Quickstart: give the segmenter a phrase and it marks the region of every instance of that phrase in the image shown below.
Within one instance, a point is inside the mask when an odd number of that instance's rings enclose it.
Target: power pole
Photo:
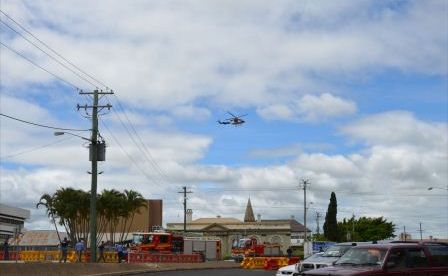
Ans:
[[[419,226],[420,226],[419,228],[420,238],[422,242],[422,232],[423,232],[422,228],[422,224],[420,221]]]
[[[90,233],[90,262],[96,262],[97,258],[96,257],[97,241],[96,237],[97,227],[96,200],[97,194],[97,184],[98,166],[97,167],[98,158],[98,109],[108,108],[109,110],[112,106],[110,104],[102,106],[98,106],[99,99],[98,95],[102,95],[113,94],[113,92],[106,92],[95,90],[92,92],[80,92],[79,95],[93,95],[93,105],[89,106],[87,105],[81,106],[79,105],[77,106],[78,110],[82,108],[86,110],[91,107],[92,111],[92,130],[90,142],[91,166],[91,187],[90,210],[90,219],[89,223]]]
[[[319,223],[320,219],[322,216],[320,212],[316,211],[316,225],[317,223],[316,231],[317,235],[320,235],[320,230]]]
[[[352,215],[353,213],[352,218],[352,229],[351,240],[353,240],[354,233],[355,231],[355,226],[354,225],[355,215],[353,211]]]
[[[302,180],[302,188],[304,192],[304,229],[305,227],[304,242],[308,241],[307,240],[307,214],[306,197],[306,193],[307,185],[309,185],[309,180]]]
[[[404,241],[406,242],[407,237],[406,236],[406,230],[405,226],[403,226],[404,230]]]
[[[187,191],[187,187],[185,186],[182,187],[183,191],[177,193],[183,193],[184,197],[183,205],[184,207],[184,233],[186,233],[186,219],[187,203],[187,195],[188,193],[192,193],[191,191]]]

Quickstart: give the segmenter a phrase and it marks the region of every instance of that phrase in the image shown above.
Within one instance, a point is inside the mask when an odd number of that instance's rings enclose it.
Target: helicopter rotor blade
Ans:
[[[229,111],[227,111],[227,113],[234,117],[239,117],[233,114]]]
[[[238,116],[236,117],[240,118],[248,115],[247,112],[246,114]]]

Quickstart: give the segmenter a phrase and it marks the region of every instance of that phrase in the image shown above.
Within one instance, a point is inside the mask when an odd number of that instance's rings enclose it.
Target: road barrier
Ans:
[[[130,252],[128,255],[128,262],[131,263],[197,263],[205,261],[201,254],[155,254],[144,252]]]
[[[9,251],[8,254],[9,260],[16,260],[17,258],[17,252],[13,251]],[[0,260],[5,260],[5,258],[4,251],[0,252]]]
[[[284,257],[245,257],[241,263],[241,267],[245,269],[258,269],[275,270],[281,267],[293,264],[299,262],[299,258],[297,257],[290,257],[292,258]]]
[[[204,254],[154,254],[146,252],[129,252],[127,258],[124,259],[130,263],[198,263],[204,261]],[[59,261],[61,253],[58,249],[53,251],[20,251],[17,256],[17,252],[9,252],[9,260],[19,260],[27,262],[50,262]],[[118,257],[116,252],[105,252],[104,257],[106,263],[114,263],[118,262]],[[71,250],[67,252],[67,262],[78,262],[78,257],[75,251]],[[90,262],[90,252],[87,251],[82,254],[81,258],[81,262]],[[4,252],[0,252],[0,260],[4,260]]]
[[[58,250],[54,250],[52,251],[20,251],[18,256],[16,252],[9,252],[9,260],[16,260],[16,255],[18,260],[29,262],[48,262],[59,261],[62,253]],[[118,262],[117,252],[105,252],[104,255],[106,263],[113,263]],[[74,250],[67,251],[67,261],[73,263],[78,261],[78,256]],[[90,252],[88,251],[82,254],[81,258],[81,262],[90,262]],[[4,252],[0,252],[0,260],[4,260]]]

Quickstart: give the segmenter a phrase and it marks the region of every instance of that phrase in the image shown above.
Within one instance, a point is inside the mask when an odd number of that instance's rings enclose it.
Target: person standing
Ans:
[[[9,260],[9,247],[8,240],[5,240],[4,244],[3,245],[4,256],[4,260]]]
[[[116,244],[116,248],[118,259],[118,263],[121,263],[124,256],[124,248],[122,244]]]
[[[106,262],[104,254],[105,246],[105,244],[103,240],[100,245],[98,246],[99,252],[99,254],[98,263],[102,258],[103,262]]]
[[[85,249],[85,248],[84,244],[82,240],[80,240],[76,243],[75,248],[75,250],[77,254],[77,262],[82,262],[82,256],[83,252]]]
[[[67,260],[67,254],[69,242],[66,237],[60,242],[60,249],[61,253],[59,261],[59,263],[61,263],[63,259],[65,264]]]
[[[292,250],[290,246],[287,250],[288,259],[289,258],[293,257],[292,256],[293,251]]]

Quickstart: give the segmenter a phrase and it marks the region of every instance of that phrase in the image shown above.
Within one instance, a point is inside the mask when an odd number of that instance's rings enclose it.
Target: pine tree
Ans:
[[[325,217],[325,221],[323,226],[325,238],[330,241],[338,241],[338,235],[337,214],[337,203],[336,196],[334,192],[331,193],[330,201],[327,212]]]

